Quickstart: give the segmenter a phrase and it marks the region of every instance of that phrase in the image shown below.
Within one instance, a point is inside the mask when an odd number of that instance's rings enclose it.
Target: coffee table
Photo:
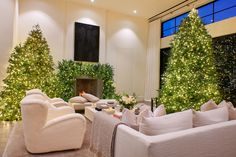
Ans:
[[[85,108],[85,112],[84,113],[86,114],[84,114],[86,118],[87,118],[91,121],[93,121],[94,115],[96,112],[102,112],[107,113],[104,111],[99,111],[95,110],[95,107],[93,106],[88,106],[86,107]],[[116,110],[114,114],[110,114],[113,118],[113,115],[117,115],[121,117],[122,116],[122,112],[118,112]]]

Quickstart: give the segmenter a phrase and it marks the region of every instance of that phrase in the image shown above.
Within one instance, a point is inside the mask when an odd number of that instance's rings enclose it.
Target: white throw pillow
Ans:
[[[140,111],[139,115],[135,115],[134,111],[130,110],[125,108],[123,111],[123,112],[122,116],[121,121],[129,126],[134,129],[137,130],[139,129],[139,125],[141,121],[142,117],[150,117],[152,115],[151,111],[147,108]]]
[[[70,99],[69,100],[70,103],[83,103],[88,102],[88,100],[81,96],[76,96],[74,97],[73,97]]]
[[[217,105],[213,100],[209,100],[209,101],[202,105],[201,104],[200,110],[203,111],[208,111],[213,109],[217,109]]]
[[[130,110],[125,108],[123,111],[121,121],[131,127],[135,129],[137,129],[138,126],[137,123],[136,115]]]
[[[231,102],[226,102],[224,99],[218,106],[218,108],[225,107],[227,107],[229,112],[229,120],[235,120],[236,118],[236,110]]]
[[[236,108],[230,108],[229,111],[229,120],[236,120]]]
[[[154,110],[153,115],[154,117],[158,117],[161,116],[166,115],[166,110],[163,104],[160,105]]]
[[[99,98],[91,94],[85,93],[85,92],[82,94],[80,95],[89,101],[92,102],[96,102],[100,100]]]
[[[139,131],[144,134],[152,136],[166,133],[183,130],[192,128],[193,126],[192,118],[193,118],[192,110],[186,110],[188,111],[179,112],[166,115],[158,117],[144,118],[143,117],[142,122],[139,127]]]
[[[227,107],[229,109],[233,107],[234,107],[232,103],[230,102],[226,102],[224,99],[219,105],[218,103],[218,108],[221,107]]]
[[[229,116],[228,109],[227,107],[223,107],[221,108],[215,109],[208,111],[203,112],[199,111],[194,111],[193,122],[193,126],[196,127],[207,125],[218,123],[220,122],[224,122],[229,120]]]

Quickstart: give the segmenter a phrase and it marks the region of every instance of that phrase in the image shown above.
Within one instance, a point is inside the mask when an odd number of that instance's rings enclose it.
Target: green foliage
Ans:
[[[213,40],[215,59],[216,57],[217,72],[218,70],[220,81],[219,79],[219,84],[221,91],[220,91],[222,96],[224,100],[231,101],[235,106],[236,104],[236,34],[228,36],[222,37],[217,38]]]
[[[26,91],[33,88],[37,88],[41,89],[49,95],[50,97],[57,96],[57,87],[59,83],[56,76],[53,72],[54,70],[53,66],[54,66],[52,57],[50,54],[50,50],[46,40],[43,36],[41,30],[37,24],[30,33],[26,41],[23,45],[19,45],[15,47],[9,59],[9,65],[7,69],[7,77],[3,80],[5,85],[4,88],[0,94],[1,101],[0,108],[0,120],[4,120],[8,121],[19,120],[21,119],[20,108],[20,102],[25,95]]]
[[[167,69],[163,76],[163,86],[161,90],[160,100],[166,107],[168,112],[175,112],[185,110],[191,108],[195,109],[199,109],[201,105],[210,99],[212,99],[218,102],[222,99],[221,98],[218,88],[218,77],[216,71],[215,62],[213,52],[212,43],[212,39],[205,28],[196,10],[194,8],[190,13],[188,17],[183,21],[179,28],[179,30],[174,37],[174,39],[171,44],[171,55],[168,61]]]
[[[112,67],[108,64],[104,64],[96,63],[98,64],[92,63],[77,63],[73,61],[62,60],[64,61],[60,62],[59,61],[58,67],[59,71],[58,73],[58,77],[62,85],[62,90],[60,96],[66,100],[67,100],[72,97],[75,96],[75,82],[76,78],[83,76],[87,77],[96,78],[103,80],[103,90],[102,97],[105,98],[113,98],[116,96],[115,92],[115,88],[113,85],[113,71]]]

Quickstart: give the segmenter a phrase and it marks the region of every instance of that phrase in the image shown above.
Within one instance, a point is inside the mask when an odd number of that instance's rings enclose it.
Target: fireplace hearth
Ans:
[[[80,93],[84,92],[92,94],[100,98],[102,98],[103,81],[101,79],[91,78],[77,78],[76,81],[75,91],[77,96],[81,94]]]

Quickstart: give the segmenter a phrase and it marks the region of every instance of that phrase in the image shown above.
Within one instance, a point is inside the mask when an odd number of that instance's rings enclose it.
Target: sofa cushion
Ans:
[[[70,99],[69,100],[70,103],[83,103],[88,102],[88,100],[81,96],[76,96],[74,97],[73,97]]]
[[[224,122],[229,120],[229,116],[228,109],[227,107],[221,107],[223,108],[219,108],[208,111],[203,112],[199,111],[194,111],[193,120],[193,126],[196,127],[207,125],[213,124],[221,122]]]
[[[140,111],[139,115],[135,115],[134,111],[130,110],[125,108],[123,111],[123,112],[122,116],[121,121],[129,126],[134,129],[137,130],[139,129],[139,125],[142,118],[143,117],[150,117],[151,115],[150,111],[151,112],[148,108],[144,108]]]
[[[236,120],[236,108],[230,108],[229,111],[229,120]]]
[[[83,92],[85,93],[83,93],[80,95],[89,101],[92,102],[96,102],[100,100],[99,98],[91,94],[87,93]]]
[[[161,116],[166,115],[166,110],[163,104],[160,105],[154,110],[153,115],[154,117],[158,117]]]
[[[231,102],[226,102],[224,99],[218,106],[218,108],[225,107],[227,107],[229,112],[229,120],[235,120],[236,118],[236,110]]]
[[[186,110],[186,111],[174,113],[166,115],[159,117],[143,118],[139,128],[139,131],[144,134],[152,136],[167,133],[182,130],[189,129],[193,127],[192,117],[193,118],[192,110]]]
[[[232,103],[231,102],[227,102],[224,100],[218,104],[218,108],[221,107],[225,107],[230,108],[234,107]]]
[[[218,108],[217,107],[217,105],[213,100],[209,100],[209,101],[202,105],[201,104],[200,110],[203,111],[208,111],[214,109]]]

